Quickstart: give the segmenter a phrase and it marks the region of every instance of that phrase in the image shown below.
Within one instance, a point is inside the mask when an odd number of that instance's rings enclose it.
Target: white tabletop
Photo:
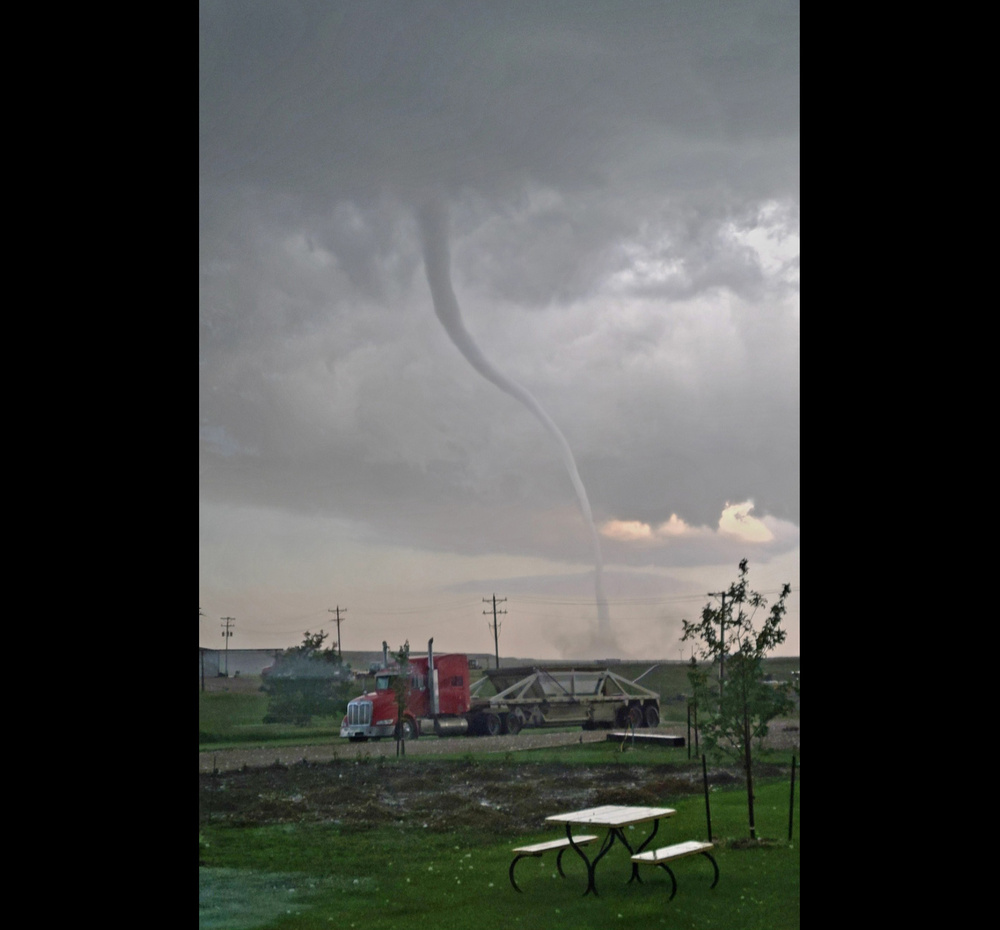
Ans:
[[[614,828],[657,820],[674,815],[677,810],[669,808],[613,805],[602,806],[568,813],[549,816],[544,819],[549,822],[596,825]]]

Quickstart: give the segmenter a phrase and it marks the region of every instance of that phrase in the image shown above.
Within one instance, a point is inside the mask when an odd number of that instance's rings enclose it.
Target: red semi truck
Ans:
[[[441,736],[462,734],[481,735],[517,734],[523,727],[581,726],[654,727],[659,724],[659,694],[595,664],[536,666],[488,670],[474,685],[470,681],[469,660],[466,654],[433,655],[433,639],[429,640],[427,657],[410,657],[407,671],[409,688],[400,728],[403,740],[431,733]],[[354,741],[395,736],[397,717],[396,693],[392,683],[402,672],[387,665],[376,673],[376,688],[350,701],[339,735]]]

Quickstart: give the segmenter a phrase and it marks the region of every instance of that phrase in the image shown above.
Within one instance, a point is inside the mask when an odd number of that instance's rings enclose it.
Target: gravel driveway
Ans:
[[[244,767],[257,768],[274,764],[291,765],[305,760],[314,762],[396,755],[396,742],[390,738],[357,743],[338,738],[330,743],[317,745],[244,749],[228,749],[199,753],[200,773],[207,773],[239,770]],[[516,735],[488,736],[423,737],[406,742],[406,756],[462,752],[477,755],[489,753],[510,753],[531,749],[573,744],[606,741],[608,730],[542,730],[535,732],[523,730]],[[768,748],[785,749],[797,755],[799,751],[799,719],[773,721],[766,743]],[[685,725],[667,723],[657,728],[657,733],[686,736]]]
[[[320,745],[257,749],[230,749],[199,753],[200,772],[231,771],[244,767],[263,767],[278,762],[287,766],[305,760],[314,762],[382,756],[396,756],[396,742],[392,739],[369,740],[357,743],[338,738],[336,742]],[[576,743],[605,741],[608,731],[560,731],[521,732],[515,735],[464,737],[424,737],[406,742],[405,751],[407,756],[462,752],[473,754],[503,753]]]

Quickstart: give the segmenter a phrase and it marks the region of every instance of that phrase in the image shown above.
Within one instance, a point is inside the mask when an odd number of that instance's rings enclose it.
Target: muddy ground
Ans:
[[[703,792],[703,772],[698,760],[659,764],[629,764],[629,750],[620,754],[621,763],[591,767],[561,764],[519,763],[520,752],[529,748],[607,739],[607,731],[523,731],[515,736],[483,737],[421,738],[406,744],[406,758],[460,750],[468,755],[460,761],[423,759],[419,765],[397,764],[394,740],[353,744],[345,740],[330,745],[259,750],[232,750],[200,754],[199,817],[248,825],[293,822],[336,822],[350,832],[404,820],[433,831],[453,831],[468,827],[504,836],[520,835],[539,828],[539,810],[574,809],[611,803],[660,806],[664,799]],[[790,768],[792,754],[798,757],[799,720],[775,721],[767,745],[790,751],[788,764],[757,766],[757,776],[785,774]],[[709,781],[714,787],[743,779],[736,766],[710,766]],[[658,731],[684,736],[684,728],[665,724]],[[631,751],[649,753],[657,749],[643,747]]]

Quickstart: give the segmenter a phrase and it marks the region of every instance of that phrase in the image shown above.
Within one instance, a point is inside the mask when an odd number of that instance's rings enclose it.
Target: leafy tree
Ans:
[[[404,714],[410,692],[409,645],[408,638],[397,652],[391,654],[398,668],[398,674],[392,677],[391,684],[394,694],[397,713],[397,718],[395,730],[396,744],[396,755],[405,755],[405,741],[403,737]]]
[[[268,694],[268,711],[264,722],[292,722],[298,725],[309,725],[313,716],[333,716],[342,715],[352,694],[353,686],[350,667],[332,647],[324,649],[323,645],[328,636],[323,630],[316,634],[306,631],[301,645],[286,650],[277,656],[275,664],[262,683],[261,690]]]
[[[694,640],[703,659],[718,661],[720,670],[725,666],[725,678],[720,677],[718,695],[711,688],[701,695],[701,706],[711,712],[705,715],[701,729],[707,747],[731,757],[741,765],[746,779],[750,837],[756,839],[754,808],[753,744],[760,745],[767,733],[769,721],[795,708],[786,689],[765,684],[762,665],[764,658],[787,637],[780,624],[786,611],[785,603],[791,585],[783,585],[779,599],[773,604],[758,628],[753,624],[758,611],[766,607],[766,598],[750,589],[748,582],[748,560],[744,558],[739,564],[739,579],[728,588],[719,609],[706,604],[699,622],[683,621],[683,640]]]
[[[285,651],[285,655],[293,657],[312,658],[317,658],[336,663],[340,658],[332,646],[324,651],[322,647],[329,634],[321,630],[316,634],[312,634],[308,631],[305,632],[302,644]]]

